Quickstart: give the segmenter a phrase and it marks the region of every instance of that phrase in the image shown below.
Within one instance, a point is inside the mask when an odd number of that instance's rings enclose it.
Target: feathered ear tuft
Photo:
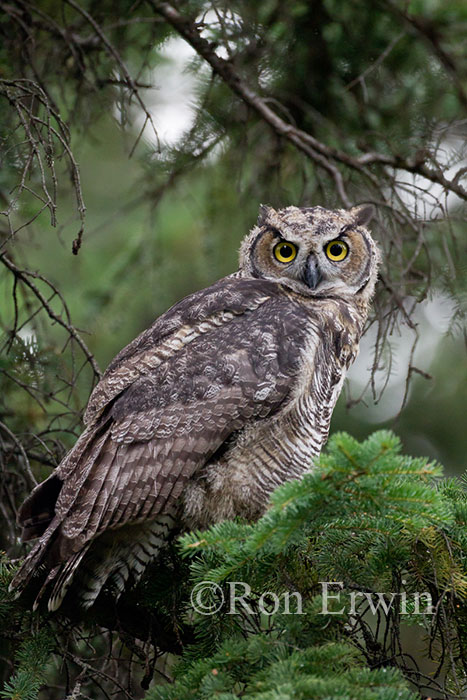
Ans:
[[[273,210],[274,212],[273,208],[268,205],[265,205],[261,204],[260,206],[258,218],[257,223],[258,226],[262,226],[266,221],[268,219],[269,215]]]
[[[375,210],[372,204],[363,204],[351,208],[349,212],[353,215],[355,225],[359,226],[366,226],[371,220],[375,214]]]

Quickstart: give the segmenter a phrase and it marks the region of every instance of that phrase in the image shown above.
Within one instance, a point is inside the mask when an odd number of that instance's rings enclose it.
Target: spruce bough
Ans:
[[[441,467],[427,459],[404,456],[397,436],[382,430],[360,443],[342,432],[333,436],[314,469],[301,480],[287,483],[274,492],[269,509],[256,524],[228,520],[205,531],[184,534],[167,557],[166,570],[152,570],[132,596],[144,610],[161,612],[182,641],[190,640],[172,667],[173,684],[156,678],[145,700],[172,700],[253,698],[257,700],[317,699],[372,700],[410,700],[432,694],[457,698],[466,689],[467,651],[467,493],[464,479],[443,479]],[[23,627],[16,671],[2,693],[3,698],[33,699],[40,684],[47,686],[47,659],[60,654],[60,647],[49,645],[53,634],[57,635],[59,616],[35,620],[35,625],[6,592],[10,569],[4,566],[1,579],[4,629],[8,632],[8,619]],[[203,604],[217,606],[214,614],[201,614],[192,593],[203,585]],[[417,628],[417,644],[407,642],[406,633],[410,626]],[[417,593],[427,594],[431,602],[431,610],[425,597],[417,602]],[[243,594],[239,604],[231,592]],[[327,600],[323,582],[329,583]],[[288,594],[288,608],[282,603]],[[31,629],[43,630],[31,636]]]
[[[223,587],[227,600],[232,581],[248,583],[252,591],[248,601],[252,616],[242,608],[236,616],[223,609],[211,616],[194,613],[197,638],[175,670],[176,681],[172,686],[156,687],[148,693],[148,700],[249,697],[261,700],[296,698],[354,698],[360,700],[420,697],[406,681],[412,680],[420,690],[443,685],[454,694],[460,694],[465,685],[467,631],[465,598],[467,591],[467,495],[462,480],[442,480],[442,467],[426,459],[403,456],[398,438],[390,432],[380,430],[361,444],[345,433],[333,435],[316,468],[301,480],[287,483],[273,494],[271,507],[260,521],[253,525],[231,522],[220,523],[206,532],[189,533],[181,539],[181,555],[190,558],[193,586],[207,580]],[[418,625],[426,641],[423,655],[432,655],[438,676],[432,683],[419,669],[421,660],[404,647],[403,627]],[[273,615],[263,614],[259,599],[265,590],[279,596],[295,590],[302,597],[304,614],[285,614],[281,608]],[[340,615],[323,615],[323,582],[342,582],[342,588],[331,589],[341,597],[327,601],[326,609],[345,612]],[[430,594],[434,614],[424,614],[425,597],[417,608],[415,595],[419,592]],[[375,607],[379,599],[376,593],[382,594],[386,604],[371,614],[370,599]],[[355,614],[349,614],[352,592],[355,596]]]

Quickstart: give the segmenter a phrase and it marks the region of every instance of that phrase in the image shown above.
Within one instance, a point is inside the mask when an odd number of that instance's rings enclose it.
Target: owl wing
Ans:
[[[297,303],[294,309],[276,284],[264,281],[228,278],[205,291],[187,298],[173,308],[116,357],[92,395],[87,412],[88,428],[56,472],[35,490],[22,507],[20,518],[28,538],[43,533],[44,541],[54,533],[55,560],[63,561],[104,530],[152,519],[159,513],[169,512],[176,502],[188,480],[220,449],[232,433],[241,429],[251,420],[273,416],[291,389],[310,320],[306,311]]]

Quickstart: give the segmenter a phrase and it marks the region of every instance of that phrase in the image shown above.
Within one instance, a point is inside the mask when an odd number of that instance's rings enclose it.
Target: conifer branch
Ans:
[[[222,80],[279,135],[291,143],[332,176],[339,196],[346,207],[352,206],[346,191],[343,178],[335,163],[340,163],[372,179],[372,175],[368,167],[376,164],[402,170],[422,176],[434,183],[442,185],[445,190],[452,192],[467,201],[467,190],[460,184],[461,170],[450,180],[446,178],[441,168],[435,163],[430,164],[429,153],[419,153],[411,158],[405,158],[398,155],[388,155],[375,152],[368,152],[356,157],[337,149],[328,146],[309,134],[282,119],[268,106],[267,101],[251,88],[238,72],[232,62],[217,55],[214,44],[203,38],[195,22],[182,15],[178,10],[168,3],[158,0],[147,0],[153,9],[165,19],[195,50],[211,67]]]

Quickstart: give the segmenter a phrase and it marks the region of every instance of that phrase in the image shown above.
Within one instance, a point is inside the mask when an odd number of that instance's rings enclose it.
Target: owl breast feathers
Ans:
[[[258,224],[242,242],[239,271],[180,301],[116,356],[92,394],[85,416],[86,429],[67,456],[49,478],[33,490],[18,514],[24,540],[38,538],[11,584],[18,593],[30,585],[39,590],[35,601],[47,600],[49,610],[57,610],[70,588],[85,608],[93,604],[103,589],[118,598],[125,587],[138,581],[148,563],[154,561],[173,533],[238,516],[253,520],[263,513],[272,490],[287,480],[300,477],[309,468],[327,438],[331,416],[348,367],[355,357],[377,276],[379,253],[365,225],[372,214],[370,206],[343,210],[289,207],[278,211],[262,206]]]

